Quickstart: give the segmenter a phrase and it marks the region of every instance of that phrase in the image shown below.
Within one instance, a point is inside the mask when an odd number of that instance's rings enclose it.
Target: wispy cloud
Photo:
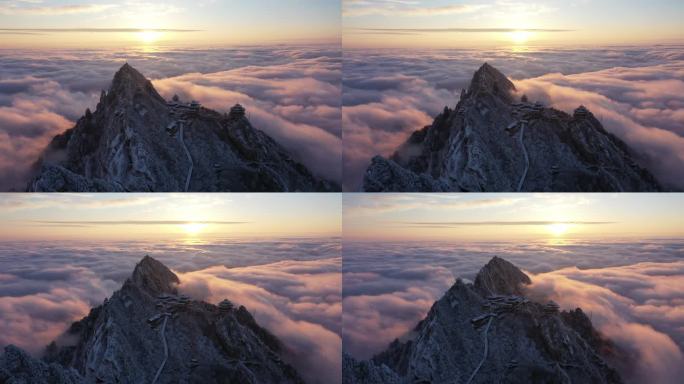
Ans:
[[[199,32],[202,30],[190,29],[160,29],[152,28],[154,29],[134,28],[0,28],[0,33],[4,32],[22,34],[47,33],[126,33],[149,32]]]
[[[20,6],[16,4],[0,4],[0,14],[11,15],[66,15],[70,14],[99,13],[117,7],[115,4],[69,4],[57,6],[40,6],[36,5]]]
[[[547,32],[551,33],[562,32],[572,32],[572,29],[557,29],[535,28],[531,29],[509,28],[356,28],[354,29],[349,29],[348,31],[359,33],[392,34],[438,33],[500,33],[523,32]]]
[[[101,221],[34,221],[31,223],[50,225],[77,225],[81,226],[118,225],[173,225],[196,224],[232,225],[248,224],[251,222],[239,221],[203,221],[181,220],[103,220]]]
[[[455,195],[431,194],[425,194],[421,195],[415,194],[395,194],[397,195],[379,196],[366,196],[362,199],[357,199],[353,197],[348,198],[345,202],[345,216],[353,216],[374,215],[393,212],[406,211],[414,209],[449,210],[460,210],[512,205],[520,201],[518,198],[500,197],[485,198],[474,200],[467,200]]]
[[[455,221],[433,221],[429,222],[399,222],[398,224],[416,227],[442,227],[446,228],[450,227],[469,226],[544,226],[556,224],[581,225],[599,225],[614,224],[617,222],[607,221]]]
[[[373,15],[412,16],[448,15],[453,14],[471,13],[487,7],[487,5],[461,4],[428,7],[420,5],[419,1],[393,0],[348,0],[344,2],[343,15],[349,17],[353,17]]]

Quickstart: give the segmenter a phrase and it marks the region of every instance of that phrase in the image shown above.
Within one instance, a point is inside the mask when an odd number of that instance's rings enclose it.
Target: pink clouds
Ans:
[[[614,68],[600,71],[569,75],[554,73],[535,78],[517,81],[516,86],[521,94],[526,94],[533,100],[540,100],[569,113],[581,104],[587,106],[602,122],[607,130],[624,140],[643,157],[647,165],[661,181],[672,187],[679,189],[684,188],[684,136],[684,110],[681,106],[684,100],[684,63],[674,63],[650,67],[630,68]]]
[[[263,67],[245,67],[232,70],[207,74],[194,73],[154,81],[155,86],[161,94],[169,99],[175,93],[186,99],[197,99],[211,108],[220,111],[226,111],[237,102],[244,105],[255,128],[263,130],[286,148],[315,173],[340,182],[342,171],[341,167],[342,145],[339,123],[340,115],[339,107],[340,87],[324,80],[306,76],[319,76],[328,77],[339,76],[339,71],[333,68],[314,68],[321,63],[314,59],[310,59],[303,63]]]
[[[34,83],[32,78],[26,80],[32,83],[27,88],[34,94],[21,93],[13,97],[11,105],[7,106],[0,106],[0,175],[7,175],[3,189],[15,188],[21,190],[25,188],[24,182],[31,166],[39,157],[43,150],[54,136],[71,127],[74,123],[55,110],[59,109],[58,104],[66,102],[68,96],[61,89],[59,85],[53,82],[42,83]],[[51,94],[54,98],[46,98]]]
[[[684,293],[679,289],[684,283],[684,262],[667,263],[642,263],[620,267],[581,270],[576,268],[565,268],[552,272],[533,275],[533,284],[530,288],[530,295],[540,298],[549,298],[559,303],[563,309],[581,308],[591,317],[594,324],[605,336],[635,357],[636,367],[620,367],[627,382],[636,382],[676,383],[684,372],[684,356],[681,347],[684,337],[684,316],[681,305],[684,301]]]
[[[58,338],[66,329],[69,324],[85,316],[90,309],[92,302],[100,302],[106,297],[111,286],[111,281],[103,281],[93,273],[83,268],[66,267],[61,269],[45,270],[43,282],[12,275],[0,275],[3,288],[0,298],[0,346],[13,344],[25,349],[31,353],[40,355],[49,342]],[[69,282],[50,281],[50,275],[60,275],[65,274],[74,276]],[[46,291],[41,288],[45,285],[51,286]]]
[[[424,267],[394,275],[384,275],[374,272],[344,272],[344,287],[351,287],[350,292],[345,294],[343,301],[343,334],[345,351],[359,358],[369,358],[385,349],[394,339],[403,337],[426,315],[429,309],[439,297],[453,282],[453,276],[445,267]],[[364,286],[363,292],[357,292],[353,287]]]
[[[259,323],[282,340],[289,352],[286,357],[310,383],[339,383],[341,379],[341,357],[342,343],[340,334],[342,309],[341,298],[341,258],[307,261],[283,261],[265,265],[231,268],[218,266],[179,275],[181,280],[180,290],[195,298],[217,303],[226,298],[240,305],[245,305]]]
[[[344,151],[345,185],[348,190],[357,190],[360,185],[360,176],[364,172],[372,157],[379,154],[386,156],[390,155],[413,132],[432,122],[433,118],[418,107],[427,103],[426,97],[432,105],[441,105],[437,95],[420,91],[430,91],[421,82],[417,88],[408,90],[408,95],[401,95],[388,92],[382,96],[382,101],[342,107],[342,125],[344,129]]]

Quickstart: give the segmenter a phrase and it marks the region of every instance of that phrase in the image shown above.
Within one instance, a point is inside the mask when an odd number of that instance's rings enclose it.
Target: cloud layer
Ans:
[[[603,49],[472,50],[467,49],[419,50],[345,50],[343,81],[344,182],[347,191],[360,188],[363,173],[373,155],[380,154],[387,156],[414,131],[428,124],[446,106],[455,106],[460,90],[467,87],[475,70],[485,62],[489,62],[515,81],[516,86],[533,98],[569,112],[583,103],[602,120],[607,130],[624,140],[638,152],[663,182],[678,188],[683,188],[684,153],[682,119],[684,104],[682,100],[684,51],[679,45],[653,47],[607,47]]]
[[[170,98],[174,93],[197,100],[220,111],[226,111],[238,101],[246,106],[254,126],[272,136],[315,173],[336,181],[341,181],[341,157],[342,151],[340,117],[341,57],[339,49],[314,47],[269,47],[204,50],[164,50],[155,52],[131,51],[123,52],[88,50],[38,52],[33,51],[5,50],[0,52],[0,162],[0,183],[4,189],[24,189],[29,168],[53,136],[71,127],[87,108],[94,109],[101,90],[107,88],[116,70],[127,60],[153,81],[162,95]]]
[[[341,298],[341,257],[303,262],[285,261],[264,265],[227,269],[223,265],[180,275],[181,282],[179,289],[192,297],[216,304],[225,298],[245,306],[253,313],[260,324],[280,338],[289,350],[285,358],[295,365],[309,383],[341,383],[341,358],[342,342],[340,334],[342,309]]]
[[[0,242],[0,347],[12,343],[39,355],[46,344],[63,333],[72,322],[86,315],[91,307],[101,304],[132,272],[134,266],[146,253],[157,258],[178,273],[182,283],[180,288],[195,298],[217,303],[226,298],[245,306],[256,316],[257,321],[281,339],[289,352],[287,359],[311,382],[335,383],[341,381],[341,265],[339,240],[296,240],[277,239],[255,242],[230,240],[188,243],[123,242],[119,243]]]
[[[580,307],[590,316],[594,325],[605,335],[635,358],[636,364],[632,367],[621,366],[625,382],[634,383],[652,382],[659,383],[678,383],[684,373],[684,313],[681,308],[684,303],[684,293],[680,288],[684,282],[684,261],[666,263],[647,262],[618,267],[582,270],[572,267],[533,276],[532,294],[553,299],[564,309]]]
[[[684,241],[674,240],[646,240],[638,242],[608,242],[572,241],[556,244],[539,242],[461,243],[444,242],[410,243],[345,242],[343,254],[343,344],[346,351],[359,358],[368,358],[384,349],[395,338],[402,337],[424,317],[434,301],[440,298],[457,277],[472,281],[480,268],[494,256],[503,257],[529,272],[533,278],[532,295],[550,295],[565,309],[583,308],[591,316],[597,327],[621,347],[636,355],[641,363],[632,371],[622,373],[627,377],[651,377],[663,383],[673,383],[670,378],[681,377],[684,319],[681,308],[684,298],[679,281],[684,278]]]

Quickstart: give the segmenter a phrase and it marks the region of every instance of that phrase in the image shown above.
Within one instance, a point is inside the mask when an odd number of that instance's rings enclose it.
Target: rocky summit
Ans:
[[[238,104],[230,108],[230,113],[222,114],[201,106],[197,101],[182,101],[176,95],[168,102],[158,94],[150,81],[126,63],[115,75],[109,91],[103,91],[95,112],[87,110],[74,127],[55,137],[34,166],[34,176],[28,186],[28,191],[104,191],[108,192],[131,191],[143,192],[162,191],[338,191],[340,186],[315,176],[269,136],[251,125],[244,107]]]
[[[473,285],[459,280],[433,305],[428,314],[403,341],[396,340],[384,351],[367,361],[359,361],[346,354],[343,358],[343,383],[350,384],[479,383],[607,383],[621,383],[621,377],[606,361],[626,359],[617,357],[619,352],[612,343],[601,336],[593,327],[590,320],[579,308],[572,311],[560,311],[559,306],[550,300],[544,303],[531,301],[523,295],[526,285],[530,284],[529,277],[512,264],[500,258],[493,258],[478,274]]]
[[[467,192],[523,191],[536,192],[661,191],[662,187],[652,174],[639,164],[639,157],[622,141],[605,130],[600,121],[584,106],[579,106],[572,115],[529,100],[523,95],[517,100],[517,92],[513,82],[486,62],[474,75],[467,91],[463,90],[455,110],[445,107],[432,124],[415,132],[388,158],[375,156],[364,174],[363,189],[369,192],[397,192],[444,191]]]
[[[13,346],[8,346],[0,358],[0,383],[52,383],[56,384],[99,383],[238,383],[252,384],[273,383],[304,383],[295,369],[283,361],[281,356],[285,351],[280,341],[265,329],[259,326],[246,308],[225,300],[217,306],[188,298],[177,291],[178,277],[161,263],[150,257],[145,257],[122,287],[100,306],[93,308],[85,318],[72,324],[63,337],[49,345],[43,358],[38,359]]]

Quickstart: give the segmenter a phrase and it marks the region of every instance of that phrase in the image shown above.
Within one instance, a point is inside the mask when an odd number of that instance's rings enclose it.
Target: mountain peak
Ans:
[[[343,376],[348,383],[380,384],[389,383],[488,383],[492,382],[523,383],[530,382],[620,384],[622,379],[603,357],[622,363],[630,362],[630,357],[606,339],[593,327],[589,318],[580,310],[561,313],[557,304],[550,302],[544,304],[530,300],[522,295],[503,288],[515,287],[512,283],[529,283],[529,278],[512,264],[495,256],[479,273],[474,287],[459,280],[431,308],[427,315],[413,328],[407,341],[395,340],[383,351],[366,361],[359,361],[343,356]],[[480,358],[483,348],[485,357]],[[511,284],[505,287],[498,285]]]
[[[128,63],[125,63],[115,74],[108,94],[117,95],[126,99],[131,100],[136,93],[144,93],[156,99],[161,102],[165,102],[163,98],[159,95],[150,81],[141,73]]]
[[[513,83],[501,72],[489,64],[485,62],[474,74],[469,87],[469,94],[478,93],[491,93],[504,99],[509,102],[513,101],[511,93],[516,89]]]
[[[522,295],[521,285],[526,285],[531,284],[530,278],[513,264],[501,258],[495,256],[478,272],[474,284],[476,288],[488,294],[518,295]]]
[[[153,294],[168,293],[176,293],[176,285],[181,282],[174,273],[163,264],[150,256],[146,255],[136,266],[130,279],[131,283]]]
[[[146,83],[147,79],[137,70],[128,63],[124,63],[120,69],[115,73],[114,79],[112,85],[124,82],[129,83]]]

